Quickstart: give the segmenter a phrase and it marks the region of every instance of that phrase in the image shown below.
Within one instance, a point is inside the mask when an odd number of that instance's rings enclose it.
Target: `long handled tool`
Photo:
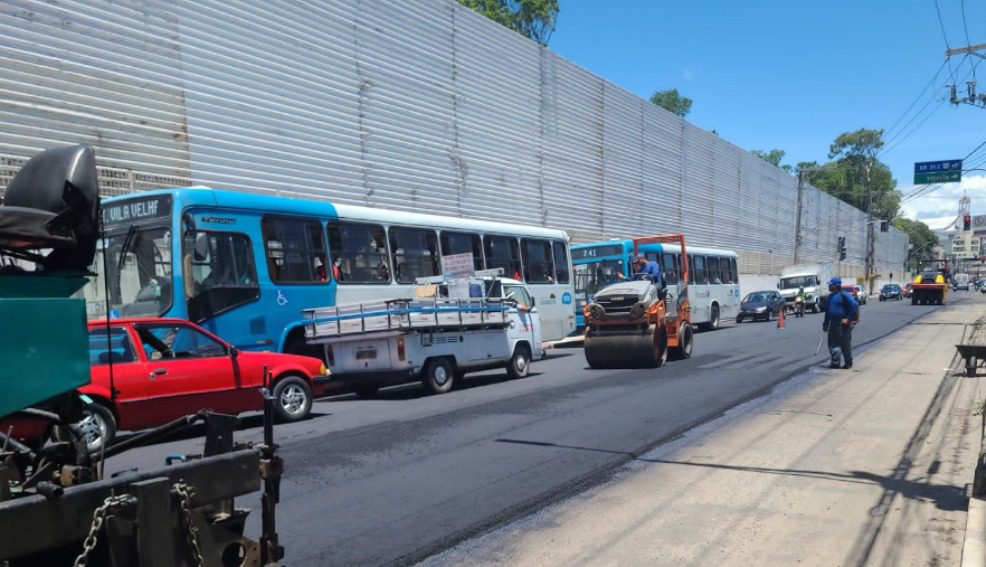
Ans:
[[[823,333],[820,337],[819,341],[814,354],[817,356],[819,352],[823,342],[825,338],[825,334]]]

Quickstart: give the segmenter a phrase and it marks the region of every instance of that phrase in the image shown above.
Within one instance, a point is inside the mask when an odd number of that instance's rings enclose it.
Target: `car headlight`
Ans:
[[[629,312],[630,318],[634,319],[642,317],[646,309],[645,303],[640,302],[636,302],[631,308]]]
[[[328,375],[329,371],[324,362],[320,366],[320,374],[323,375]]]
[[[766,306],[762,306],[754,309],[754,311],[759,313],[767,310],[767,308]]]

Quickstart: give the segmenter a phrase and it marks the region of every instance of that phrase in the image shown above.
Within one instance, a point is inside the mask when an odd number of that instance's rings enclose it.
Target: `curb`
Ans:
[[[965,536],[962,550],[961,567],[983,567],[986,563],[986,500],[974,497],[969,499]]]

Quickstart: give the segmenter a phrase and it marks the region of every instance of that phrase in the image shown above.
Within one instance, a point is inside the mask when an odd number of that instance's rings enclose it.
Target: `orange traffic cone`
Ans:
[[[786,308],[782,308],[779,313],[777,321],[777,329],[785,329],[785,316]]]

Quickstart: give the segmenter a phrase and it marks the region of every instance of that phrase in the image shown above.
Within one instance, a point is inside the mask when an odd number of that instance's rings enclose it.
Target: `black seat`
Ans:
[[[92,262],[98,237],[99,202],[94,149],[88,144],[47,150],[31,158],[8,184],[0,210],[0,252],[35,262],[45,271],[70,270],[85,270]],[[51,250],[45,256],[41,250]]]

